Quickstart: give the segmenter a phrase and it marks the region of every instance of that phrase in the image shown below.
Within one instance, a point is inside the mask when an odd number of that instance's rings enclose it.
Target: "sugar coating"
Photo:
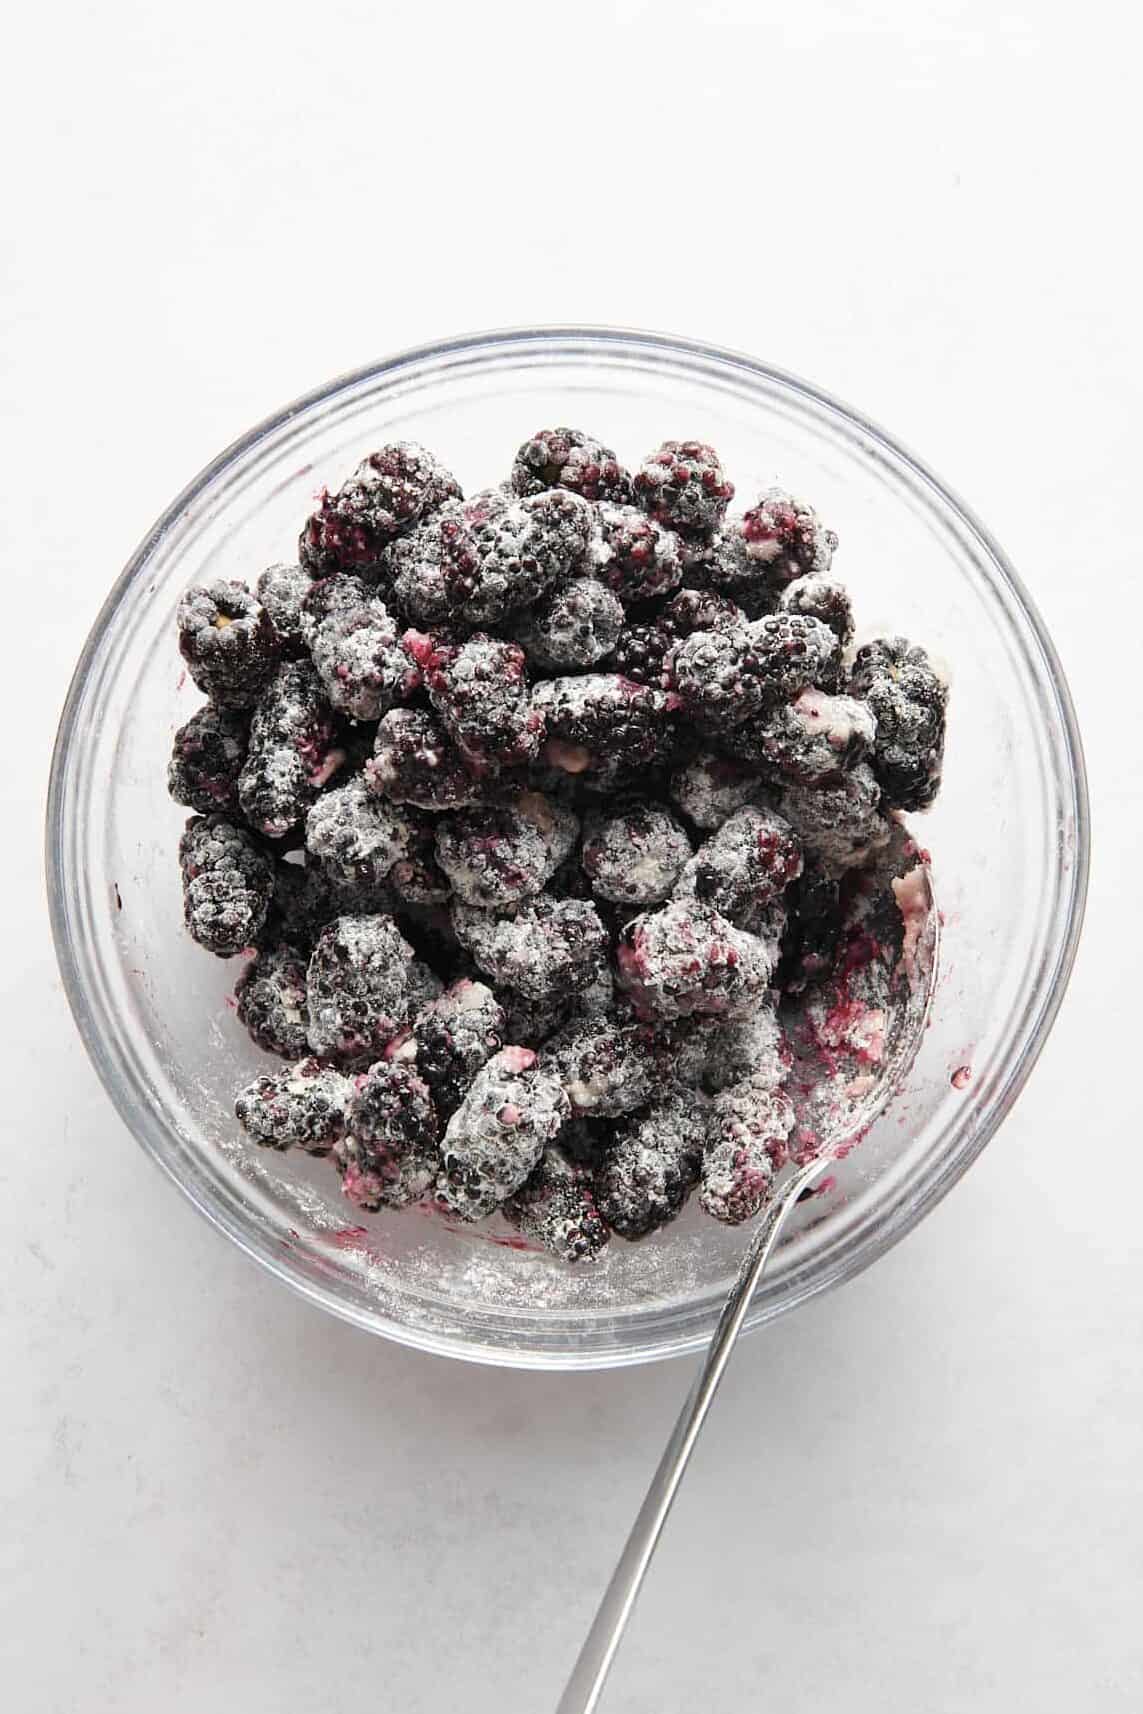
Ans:
[[[710,750],[700,750],[671,774],[668,789],[671,799],[687,818],[703,831],[710,831],[720,826],[736,810],[765,796],[765,790],[756,772],[744,764]]]
[[[302,619],[302,605],[313,584],[311,573],[297,564],[280,563],[268,567],[258,577],[255,590],[257,598],[269,616],[280,643],[283,657],[298,657],[304,653],[306,645]]]
[[[306,982],[310,1049],[317,1055],[350,1058],[379,1057],[388,1041],[405,1023],[418,1002],[414,994],[413,950],[388,914],[340,916],[320,932],[309,962]]]
[[[512,491],[522,496],[557,487],[569,489],[589,501],[626,501],[631,496],[631,480],[612,450],[593,436],[573,428],[541,429],[519,448],[514,459],[510,480]]]
[[[493,981],[522,995],[525,999],[543,1003],[577,994],[596,981],[608,952],[608,935],[592,903],[572,899],[558,900],[545,893],[523,903],[512,915],[499,916],[456,902],[451,915],[458,938],[479,967]]]
[[[375,737],[373,757],[365,763],[364,776],[368,790],[398,803],[414,805],[431,811],[470,806],[484,800],[487,790],[479,777],[473,773],[437,717],[425,710],[400,708],[389,711],[379,723]]]
[[[788,583],[808,575],[828,573],[837,544],[837,535],[824,527],[813,509],[781,489],[771,488],[739,518],[727,522],[713,545],[706,573],[710,585],[746,602],[766,607]]]
[[[869,705],[850,696],[831,696],[820,690],[805,689],[791,702],[780,702],[722,737],[726,750],[770,776],[814,786],[833,782],[867,756],[873,746],[877,727]]]
[[[243,582],[222,579],[188,589],[180,601],[177,614],[178,646],[194,684],[219,706],[245,708],[256,703],[277,667],[282,647],[267,612]]]
[[[835,874],[863,863],[890,839],[891,825],[881,811],[881,790],[869,765],[863,761],[834,783],[812,787],[791,783],[779,794],[778,808],[800,835],[807,854],[811,852],[825,870]]]
[[[315,670],[308,662],[292,661],[280,666],[255,708],[251,722],[247,755],[238,780],[238,794],[245,817],[258,831],[279,838],[300,822],[327,782],[345,762],[345,752],[340,743],[331,708]]]
[[[786,1045],[776,1010],[769,999],[741,1018],[693,1016],[675,1025],[669,1038],[668,1061],[673,1075],[684,1085],[700,1088],[712,1096],[754,1074],[763,1075],[774,1089],[782,1086],[788,1074]]]
[[[622,929],[617,952],[617,978],[642,1016],[669,1019],[694,1013],[740,1015],[752,1009],[769,985],[778,950],[772,944],[738,928],[712,908],[687,900],[673,900],[656,911],[640,914]]]
[[[594,892],[603,898],[628,905],[643,906],[663,901],[671,892],[691,854],[691,843],[681,823],[664,806],[649,802],[638,802],[589,816],[585,822],[581,862]]]
[[[442,1145],[442,1169],[436,1196],[445,1209],[461,1220],[472,1221],[487,1217],[524,1183],[570,1116],[570,1104],[556,1076],[539,1064],[533,1051],[510,1045],[497,1052],[477,1074],[463,1100],[448,1122]]]
[[[634,775],[668,754],[674,737],[673,702],[662,692],[614,674],[591,673],[576,677],[561,677],[538,683],[533,692],[533,707],[544,717],[548,734],[543,753],[548,764],[572,775],[593,773],[608,781]]]
[[[525,764],[538,753],[543,731],[543,718],[532,709],[530,691],[525,675],[525,653],[517,644],[479,633],[456,646],[415,630],[407,631],[402,644],[422,675],[433,707],[470,768],[479,774]]]
[[[616,1132],[592,1178],[598,1211],[615,1233],[629,1241],[638,1240],[665,1226],[679,1214],[698,1180],[707,1126],[707,1101],[694,1090],[674,1089],[643,1115]]]
[[[313,663],[332,706],[353,720],[372,722],[415,692],[420,683],[420,674],[401,646],[400,627],[384,602],[354,577],[328,579],[328,587],[314,584],[303,602],[301,622]]]
[[[382,882],[395,863],[407,853],[413,833],[410,816],[368,792],[363,779],[359,776],[324,794],[307,813],[305,835],[307,852],[327,865],[334,877]]]
[[[877,722],[872,764],[887,807],[918,811],[931,805],[941,784],[949,686],[924,649],[900,636],[871,641],[857,652],[850,680],[851,692],[866,699]]]
[[[436,836],[436,860],[449,878],[458,899],[486,910],[506,908],[539,891],[573,847],[580,831],[577,816],[539,793],[527,792],[510,802],[440,816]]]
[[[315,1154],[327,1152],[343,1131],[353,1083],[339,1072],[322,1064],[315,1058],[307,1057],[278,1074],[259,1076],[238,1094],[234,1108],[240,1124],[258,1145],[283,1150],[296,1146]]]
[[[707,1138],[702,1157],[700,1203],[706,1212],[724,1224],[737,1225],[755,1217],[772,1197],[775,1169],[786,1160],[786,1141],[794,1124],[794,1111],[789,1099],[767,1082],[765,1074],[756,1074],[713,1097],[710,1110]]]
[[[683,570],[679,540],[674,533],[636,506],[603,502],[596,506],[593,531],[588,548],[588,562],[594,576],[607,586],[624,606],[656,599],[677,588],[682,578]]]
[[[843,648],[849,644],[854,634],[854,616],[851,598],[844,584],[834,577],[821,573],[815,573],[795,579],[786,585],[779,596],[778,607],[780,611],[805,615],[819,619],[833,630]]]
[[[236,811],[238,807],[237,781],[246,757],[249,728],[248,716],[242,711],[218,707],[208,701],[175,734],[168,770],[168,790],[175,802],[204,814]]]
[[[544,1048],[543,1063],[551,1067],[559,1079],[577,1116],[613,1117],[638,1110],[651,1100],[659,1078],[647,1035],[638,1025],[607,1016],[578,1017],[553,1036]]]
[[[576,576],[563,583],[520,616],[515,631],[535,669],[556,670],[590,667],[614,651],[623,626],[624,610],[617,596],[597,577]]]
[[[283,942],[258,952],[243,969],[235,988],[237,1016],[257,1045],[266,1051],[294,1060],[306,1055],[308,1046],[308,1016],[306,1004],[307,957],[300,948]]]
[[[647,456],[635,475],[633,486],[637,501],[650,516],[671,528],[691,535],[708,536],[718,527],[734,494],[734,485],[727,479],[718,455],[710,445],[694,440],[668,440]]]
[[[221,815],[190,818],[179,841],[179,857],[183,888],[184,922],[194,941],[219,957],[229,957],[252,945],[265,921],[274,891],[274,863],[247,831]]]
[[[358,570],[374,576],[386,545],[447,501],[459,497],[461,490],[452,474],[435,456],[415,442],[399,441],[382,447],[362,461],[347,482],[333,495],[323,491],[318,508],[305,523],[299,543],[300,563],[315,576],[323,577],[339,571]]]
[[[440,1169],[439,1120],[427,1085],[411,1064],[385,1060],[375,1063],[355,1079],[343,1135],[334,1146],[334,1160],[341,1175],[343,1194],[360,1208],[373,1212],[384,1206],[399,1208],[421,1200],[433,1187]]]
[[[610,1237],[609,1229],[596,1207],[590,1172],[566,1156],[558,1145],[546,1149],[525,1184],[503,1203],[502,1211],[506,1220],[524,1236],[564,1261],[573,1264],[597,1259]]]
[[[438,1112],[447,1118],[459,1104],[470,1083],[487,1060],[504,1045],[505,1014],[492,991],[484,984],[463,977],[417,1013],[410,1027],[387,1044],[385,1059],[413,1064],[430,1089]]]
[[[706,841],[684,867],[674,895],[679,899],[691,899],[716,911],[738,926],[751,927],[759,910],[778,897],[802,869],[801,842],[789,823],[773,810],[748,805],[732,814]]]

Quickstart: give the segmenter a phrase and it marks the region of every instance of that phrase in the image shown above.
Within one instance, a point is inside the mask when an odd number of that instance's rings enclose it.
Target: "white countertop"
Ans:
[[[1069,670],[1091,763],[1096,849],[1088,924],[1068,1002],[1019,1108],[964,1183],[913,1236],[860,1280],[747,1343],[736,1358],[605,1699],[606,1714],[1011,1714],[1136,1714],[1143,1702],[1139,1601],[1143,1561],[1143,1130],[1137,1034],[1143,817],[1138,702],[1141,628],[1138,24],[1110,5],[807,3],[787,9],[631,1],[575,7],[199,4],[173,11],[129,0],[111,8],[29,8],[7,26],[0,335],[4,373],[5,767],[4,1145],[0,1179],[0,1681],[13,1714],[543,1713],[551,1708],[691,1373],[690,1362],[583,1378],[489,1372],[389,1348],[309,1310],[226,1246],[142,1159],[87,1066],[61,994],[42,905],[40,822],[52,732],[72,662],[115,569],[179,485],[236,433],[297,392],[384,351],[464,328],[561,319],[647,324],[747,348],[835,390],[916,447],[990,523],[1033,589]]]

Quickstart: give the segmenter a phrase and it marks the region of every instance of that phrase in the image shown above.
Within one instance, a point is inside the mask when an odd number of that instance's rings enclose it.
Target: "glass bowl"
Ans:
[[[501,477],[517,444],[540,425],[570,422],[600,433],[629,463],[666,437],[697,437],[717,444],[742,500],[775,480],[808,497],[841,536],[839,565],[853,592],[862,633],[888,628],[917,637],[950,664],[953,687],[945,786],[932,812],[912,824],[931,857],[944,926],[942,965],[930,1022],[903,1091],[834,1174],[834,1187],[800,1206],[751,1308],[752,1328],[864,1269],[937,1204],[987,1142],[1022,1088],[1060,1004],[1081,925],[1088,855],[1088,812],[1080,741],[1059,661],[1028,596],[988,533],[936,478],[884,433],[813,387],[744,356],[679,339],[605,329],[530,329],[455,339],[380,362],[311,393],[244,436],[200,474],[157,521],[111,591],[80,659],[63,713],[51,780],[47,827],[48,890],[60,967],[81,1035],[115,1105],[144,1148],[206,1216],[250,1256],[309,1300],[373,1332],[434,1352],[500,1364],[567,1369],[634,1363],[690,1351],[707,1341],[745,1239],[690,1210],[670,1229],[636,1246],[614,1241],[597,1267],[573,1269],[515,1244],[507,1228],[456,1230],[414,1211],[361,1218],[343,1201],[328,1162],[257,1152],[236,1131],[233,1091],[266,1063],[227,1009],[236,969],[195,947],[183,933],[175,846],[186,814],[166,798],[165,769],[173,732],[200,702],[175,653],[174,612],[182,589],[207,577],[245,577],[294,554],[298,529],[320,485],[335,485],[372,447],[399,436],[430,444],[471,491]]]

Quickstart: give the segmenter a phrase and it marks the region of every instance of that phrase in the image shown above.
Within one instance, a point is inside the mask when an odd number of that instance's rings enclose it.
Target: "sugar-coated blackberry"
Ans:
[[[728,630],[694,632],[676,644],[666,660],[666,681],[678,697],[684,713],[707,733],[726,732],[760,711],[771,693],[750,625]]]
[[[496,987],[496,996],[505,1014],[505,1038],[534,1048],[546,1042],[575,1018],[593,1018],[606,1016],[613,1009],[614,985],[609,966],[605,962],[585,987],[578,991],[559,991],[540,1000],[526,996],[517,988],[506,985]]]
[[[736,603],[712,590],[700,588],[685,588],[678,591],[660,612],[657,623],[676,639],[688,636],[697,631],[734,631],[746,622],[746,615]]]
[[[312,575],[299,565],[282,563],[270,566],[260,574],[256,584],[257,598],[269,616],[279,640],[283,658],[296,658],[304,654],[306,646],[302,620],[302,605],[313,584]]]
[[[662,692],[614,674],[599,673],[547,680],[534,687],[533,706],[546,720],[545,761],[571,775],[590,773],[609,783],[636,777],[669,753],[675,738],[674,703]]]
[[[355,1079],[343,1134],[334,1147],[334,1160],[341,1174],[343,1194],[364,1211],[376,1211],[382,1207],[400,1208],[421,1200],[433,1187],[440,1169],[439,1120],[427,1085],[410,1064],[384,1060],[375,1063]]]
[[[510,480],[513,491],[522,496],[557,487],[567,489],[590,501],[626,502],[631,496],[631,478],[619,463],[614,452],[593,437],[580,430],[565,428],[541,429],[520,447],[515,457]]]
[[[596,1260],[611,1235],[596,1206],[590,1173],[567,1157],[558,1144],[545,1150],[540,1161],[522,1187],[504,1202],[501,1209],[506,1220],[522,1235],[569,1264]]]
[[[534,1001],[543,1002],[573,995],[587,988],[597,977],[608,952],[608,936],[597,911],[590,902],[570,899],[558,900],[545,893],[522,903],[512,915],[500,916],[460,903],[453,904],[452,919],[459,941],[471,954],[479,969],[497,983]]]
[[[854,616],[851,598],[844,584],[835,578],[823,573],[816,573],[797,578],[782,590],[778,604],[780,611],[799,614],[818,619],[833,630],[843,648],[849,645],[854,633]]]
[[[672,773],[668,788],[670,798],[682,813],[701,830],[710,831],[720,826],[732,814],[746,804],[759,801],[765,795],[763,786],[754,770],[737,761],[708,750],[700,750]]]
[[[532,709],[530,691],[525,676],[525,653],[516,643],[478,633],[459,645],[442,642],[414,629],[405,633],[403,646],[422,677],[433,707],[473,772],[493,772],[522,765],[537,755],[543,732],[543,718]]]
[[[374,721],[415,692],[420,684],[420,673],[402,647],[399,626],[384,603],[356,577],[338,577],[314,584],[303,602],[301,622],[314,665],[332,706],[353,720]]]
[[[657,910],[637,916],[622,929],[617,952],[617,978],[642,1016],[669,1019],[693,1013],[740,1015],[755,1007],[769,985],[777,950],[757,936],[737,928],[716,911],[690,900],[674,900]]]
[[[836,634],[819,619],[798,614],[778,613],[761,618],[748,626],[759,675],[766,687],[768,699],[773,702],[789,699],[810,687],[833,691],[840,687],[842,649]]]
[[[811,787],[791,783],[779,795],[778,806],[783,816],[792,824],[801,837],[806,853],[815,856],[823,868],[835,874],[862,863],[887,841],[892,827],[882,812],[880,788],[868,763],[862,762],[833,784]]]
[[[786,1142],[794,1123],[794,1111],[788,1099],[759,1073],[715,1096],[711,1104],[707,1137],[702,1159],[700,1202],[706,1212],[724,1224],[737,1225],[755,1217],[772,1197],[776,1166],[785,1162]]]
[[[249,722],[246,712],[219,707],[208,701],[176,732],[168,769],[168,789],[175,802],[204,814],[235,811],[238,807],[237,782],[246,756]]]
[[[684,867],[674,896],[680,899],[691,899],[716,911],[739,927],[755,928],[760,910],[780,895],[802,869],[801,842],[788,822],[769,808],[746,806],[734,813],[706,841]]]
[[[680,545],[677,535],[636,506],[602,502],[596,509],[594,527],[588,549],[588,558],[592,574],[609,588],[624,606],[652,601],[679,587],[683,572]]]
[[[706,572],[710,584],[747,604],[760,603],[764,607],[788,584],[807,575],[828,573],[837,544],[836,534],[824,528],[813,509],[775,487],[765,492],[755,506],[726,524],[714,544]]]
[[[256,1044],[264,1050],[288,1059],[299,1059],[308,1051],[306,992],[307,958],[302,950],[286,942],[257,952],[240,974],[235,990],[237,1015]]]
[[[882,790],[884,807],[910,811],[927,808],[935,799],[941,783],[949,685],[922,648],[899,636],[874,640],[858,650],[850,680],[850,691],[867,701],[878,724],[871,765]]]
[[[666,1045],[667,1062],[677,1081],[714,1095],[753,1075],[764,1075],[772,1087],[779,1088],[788,1076],[788,1055],[782,1030],[774,1005],[766,1002],[740,1018],[694,1016],[681,1020],[672,1027]]]
[[[793,700],[772,706],[751,720],[723,735],[722,742],[730,752],[770,777],[812,785],[834,783],[867,755],[874,743],[876,725],[868,704],[847,696],[831,696],[819,690],[806,689]]]
[[[491,989],[481,982],[462,977],[416,1014],[411,1025],[388,1044],[384,1057],[398,1063],[411,1064],[428,1085],[438,1112],[447,1119],[460,1103],[478,1071],[504,1045],[505,1014]]]
[[[698,536],[708,536],[718,527],[734,494],[734,486],[727,478],[714,448],[702,442],[668,440],[646,457],[634,478],[633,486],[637,501],[652,518],[670,528]]]
[[[386,882],[398,901],[405,905],[427,906],[442,905],[452,896],[452,883],[436,861],[435,850],[436,829],[432,818],[426,814],[410,810],[408,825],[408,841],[404,852],[387,873]]]
[[[322,795],[307,813],[305,839],[308,852],[323,863],[336,880],[381,883],[401,857],[407,853],[413,835],[410,814],[368,792],[361,775]]]
[[[437,717],[424,710],[399,708],[390,711],[381,719],[376,732],[373,758],[365,764],[365,778],[369,790],[396,803],[414,805],[429,810],[455,809],[480,803],[486,795],[486,788],[470,769]]]
[[[258,1145],[283,1150],[296,1146],[315,1154],[327,1153],[342,1132],[352,1092],[351,1081],[332,1068],[322,1065],[316,1058],[308,1057],[278,1074],[260,1076],[239,1093],[234,1108],[240,1124]]]
[[[190,818],[179,842],[185,924],[194,941],[218,957],[230,957],[253,944],[267,916],[274,888],[274,863],[246,830],[220,814]]]
[[[660,1080],[648,1032],[636,1023],[605,1016],[582,1016],[574,1019],[549,1040],[543,1051],[543,1063],[552,1067],[568,1095],[574,1114],[595,1118],[614,1117],[639,1110],[650,1102]]]
[[[516,636],[526,652],[530,664],[542,670],[584,669],[595,664],[613,652],[623,627],[624,610],[617,596],[595,577],[577,576],[558,586],[522,615],[516,625]]]
[[[423,1000],[415,997],[414,950],[401,935],[391,916],[381,913],[363,916],[342,915],[321,931],[308,964],[307,980],[308,1035],[312,1051],[317,1055],[350,1058],[379,1057],[387,1044]]]
[[[609,665],[620,675],[637,683],[658,687],[663,684],[666,658],[677,641],[659,623],[649,622],[624,627],[619,633]]]
[[[385,547],[447,501],[459,498],[461,490],[453,475],[430,452],[412,441],[388,444],[364,459],[352,476],[333,496],[324,490],[318,507],[305,524],[298,547],[302,567],[321,578],[340,571],[353,571],[375,576]]]
[[[281,665],[256,706],[251,722],[247,755],[238,782],[238,793],[244,814],[253,827],[271,837],[280,837],[302,820],[326,783],[344,763],[347,755],[341,744],[331,708],[316,672],[308,662],[294,661]]]
[[[674,1089],[643,1115],[617,1130],[592,1178],[596,1203],[603,1218],[616,1234],[630,1241],[638,1240],[665,1226],[680,1213],[699,1177],[707,1123],[707,1102],[699,1093],[686,1089]]]
[[[670,894],[691,854],[691,843],[683,827],[664,806],[650,802],[636,802],[593,815],[585,822],[581,861],[594,892],[604,899],[638,907],[661,902]]]
[[[462,902],[488,910],[506,908],[539,891],[571,850],[580,831],[576,815],[538,793],[529,792],[508,803],[442,815],[437,824],[436,858]]]
[[[179,604],[177,619],[179,649],[194,683],[218,706],[246,708],[255,704],[280,662],[281,645],[268,613],[243,582],[217,580],[208,585],[189,588]]]
[[[569,1101],[553,1071],[538,1064],[534,1051],[510,1045],[497,1052],[477,1074],[464,1099],[449,1120],[442,1143],[442,1168],[436,1194],[443,1207],[463,1221],[474,1221],[488,1216],[525,1182],[570,1115]]]

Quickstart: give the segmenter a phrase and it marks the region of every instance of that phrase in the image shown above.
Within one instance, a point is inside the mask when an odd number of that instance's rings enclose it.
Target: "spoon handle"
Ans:
[[[593,1714],[678,1489],[740,1331],[756,1287],[786,1219],[802,1191],[822,1172],[827,1161],[819,1157],[798,1169],[782,1189],[755,1229],[707,1352],[706,1359],[679,1416],[558,1705],[556,1714]]]

